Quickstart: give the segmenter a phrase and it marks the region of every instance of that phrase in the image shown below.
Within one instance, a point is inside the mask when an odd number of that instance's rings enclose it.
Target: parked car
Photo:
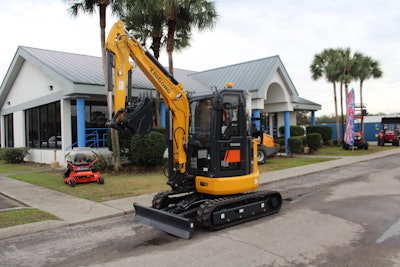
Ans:
[[[42,142],[42,147],[47,147],[52,148],[61,147],[61,136],[51,136],[48,140],[47,142]]]

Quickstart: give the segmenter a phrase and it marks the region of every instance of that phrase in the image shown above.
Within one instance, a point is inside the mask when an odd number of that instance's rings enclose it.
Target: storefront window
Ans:
[[[36,148],[61,148],[61,123],[60,102],[56,102],[30,109],[25,111],[25,124],[27,132],[26,137],[26,143],[27,147]]]
[[[105,125],[108,117],[108,110],[106,102],[96,101],[85,101],[85,126],[88,134],[90,130],[96,130],[99,134],[99,138],[101,138],[108,132]],[[74,99],[71,103],[71,119],[72,139],[72,143],[75,144],[77,143],[77,115],[76,102]]]
[[[14,147],[14,140],[13,121],[13,115],[12,113],[4,116],[5,126],[5,146],[8,147]]]

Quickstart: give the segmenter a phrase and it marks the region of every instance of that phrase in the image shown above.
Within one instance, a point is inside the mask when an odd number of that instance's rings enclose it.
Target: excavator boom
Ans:
[[[111,29],[108,36],[106,44],[106,48],[108,52],[113,54],[114,73],[108,75],[114,75],[114,85],[108,86],[115,89],[109,91],[109,98],[114,91],[114,115],[113,124],[118,125],[126,112],[120,111],[125,109],[127,91],[132,89],[127,87],[128,75],[133,68],[129,61],[130,57],[156,88],[169,108],[172,112],[173,129],[175,140],[173,150],[174,165],[178,166],[181,173],[184,173],[186,168],[186,161],[185,146],[188,140],[188,129],[190,112],[189,107],[189,103],[186,92],[183,89],[183,85],[175,80],[148,51],[143,48],[138,40],[128,34],[124,27],[123,21],[119,20]]]

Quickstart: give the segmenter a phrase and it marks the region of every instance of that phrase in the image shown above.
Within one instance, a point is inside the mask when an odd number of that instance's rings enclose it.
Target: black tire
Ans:
[[[98,180],[99,185],[100,184],[104,184],[104,178],[100,176]]]
[[[70,181],[70,185],[71,187],[75,187],[76,186],[76,182],[75,179],[71,178]]]
[[[349,150],[350,146],[346,143],[343,143],[343,149],[348,150]]]
[[[368,150],[369,146],[368,142],[364,142],[364,150]]]
[[[257,155],[258,164],[264,164],[267,157],[267,153],[264,148],[263,148],[260,146],[258,146],[258,150]]]

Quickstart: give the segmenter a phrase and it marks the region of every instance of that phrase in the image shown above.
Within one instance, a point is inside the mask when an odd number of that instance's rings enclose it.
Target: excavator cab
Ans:
[[[253,169],[252,167],[253,143],[250,131],[249,111],[246,107],[246,99],[250,96],[245,92],[240,90],[230,91],[224,90],[217,94],[204,97],[193,97],[190,101],[190,113],[188,155],[188,172],[196,176],[215,177],[224,177],[245,175],[251,173]]]
[[[209,94],[192,95],[189,99],[190,112],[188,142],[186,149],[187,164],[185,173],[181,173],[176,165],[170,162],[169,167],[168,183],[175,192],[192,192],[219,195],[237,194],[256,189],[259,183],[258,165],[254,165],[254,140],[251,135],[250,97],[249,93],[243,90],[226,89],[217,93]],[[167,131],[170,135],[169,156],[173,153],[173,144],[176,137],[172,131]],[[173,125],[166,128],[174,129]]]

